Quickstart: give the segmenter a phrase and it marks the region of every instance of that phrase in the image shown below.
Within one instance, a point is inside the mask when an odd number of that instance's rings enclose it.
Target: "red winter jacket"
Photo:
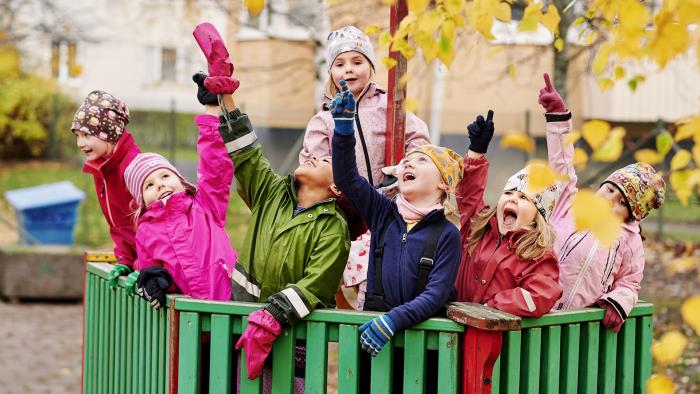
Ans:
[[[475,214],[489,207],[482,201],[488,172],[488,162],[485,157],[475,159],[464,156],[464,176],[458,185],[456,191],[457,202],[460,213],[462,248],[462,257],[455,285],[457,290],[457,301],[464,301],[480,303],[521,317],[539,317],[548,312],[562,293],[558,280],[559,272],[557,260],[551,250],[535,261],[524,260],[517,257],[515,244],[525,231],[510,232],[501,237],[499,233],[497,220],[494,214],[483,237],[475,247],[472,254],[468,254],[467,241],[471,226],[471,219]]]
[[[135,235],[135,224],[132,213],[135,207],[132,203],[133,199],[125,184],[123,176],[125,169],[140,151],[132,135],[125,129],[112,154],[108,159],[98,162],[86,161],[82,171],[93,175],[97,196],[103,213],[110,227],[109,231],[114,244],[114,251],[119,263],[132,267],[136,258]]]

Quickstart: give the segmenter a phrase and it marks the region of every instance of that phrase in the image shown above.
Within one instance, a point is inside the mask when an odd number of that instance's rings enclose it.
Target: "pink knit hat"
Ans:
[[[124,180],[129,191],[139,205],[143,204],[142,189],[143,184],[147,177],[156,170],[165,168],[176,174],[184,185],[189,185],[193,187],[165,157],[155,153],[140,153],[133,160],[126,168],[124,174]]]

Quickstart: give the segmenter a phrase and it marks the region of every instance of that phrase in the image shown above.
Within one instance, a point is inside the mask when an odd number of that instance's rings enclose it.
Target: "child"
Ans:
[[[557,186],[553,186],[539,193],[532,193],[528,187],[528,168],[521,170],[509,179],[495,207],[489,208],[483,200],[489,164],[485,156],[488,145],[494,133],[493,112],[489,111],[486,120],[481,115],[468,128],[470,143],[468,153],[464,160],[464,175],[457,188],[457,202],[460,214],[463,254],[456,283],[457,291],[457,300],[480,303],[518,316],[539,317],[548,312],[560,296],[562,291],[558,283],[558,265],[552,249],[554,234],[547,221],[557,197]]]
[[[90,92],[76,112],[70,129],[76,137],[78,147],[86,157],[82,172],[92,174],[100,207],[108,223],[111,237],[114,243],[114,253],[118,262],[108,275],[110,285],[115,288],[118,276],[130,273],[136,257],[135,234],[130,208],[133,200],[127,189],[123,177],[124,170],[141,151],[132,136],[125,128],[129,121],[129,111],[125,103],[107,92],[96,90]]]
[[[368,225],[372,233],[370,250],[374,251],[369,270],[367,291],[364,310],[387,312],[360,326],[362,349],[375,357],[394,335],[438,314],[454,291],[453,284],[460,257],[459,236],[457,228],[445,216],[442,204],[453,191],[461,172],[459,156],[447,148],[423,145],[409,152],[402,161],[398,179],[400,189],[394,201],[379,193],[358,171],[354,151],[355,140],[353,126],[355,111],[355,100],[344,81],[339,81],[343,91],[331,104],[334,121],[333,152],[333,173],[337,184]],[[369,372],[370,361],[365,359],[361,361],[361,375]],[[428,386],[434,383],[433,368],[429,368]],[[400,392],[400,380],[395,377],[395,390]],[[395,364],[394,371],[403,371],[399,364]],[[362,377],[363,384],[369,384],[369,377]],[[403,359],[399,355],[395,362],[401,363]]]
[[[569,177],[550,219],[556,231],[555,249],[560,261],[560,283],[564,291],[562,296],[556,303],[555,310],[584,308],[596,304],[606,309],[602,325],[618,333],[637,300],[644,267],[644,252],[640,230],[640,221],[652,210],[660,207],[665,197],[665,184],[663,179],[649,164],[635,163],[617,170],[607,177],[595,194],[611,201],[614,213],[624,222],[617,240],[609,248],[603,247],[590,232],[576,232],[571,207],[573,197],[577,191],[577,178],[573,164],[573,144],[565,142],[571,130],[571,115],[557,91],[552,86],[548,75],[544,74],[546,88],[540,89],[539,102],[546,111],[548,153],[550,166]]]
[[[206,104],[205,113],[194,118],[199,128],[197,147],[200,157],[197,171],[198,179],[196,187],[185,180],[171,163],[160,155],[153,153],[138,154],[126,169],[124,176],[129,191],[139,205],[134,217],[137,222],[136,238],[137,250],[136,268],[142,270],[139,280],[139,293],[156,307],[164,305],[164,293],[173,282],[183,294],[196,298],[212,300],[231,300],[230,280],[237,257],[225,230],[226,213],[233,176],[233,167],[227,155],[225,146],[217,130],[219,123],[217,105]]]
[[[356,137],[361,142],[354,148],[360,174],[368,180],[371,185],[379,185],[386,178],[381,169],[386,166],[385,159],[385,145],[387,98],[386,92],[372,81],[375,71],[375,54],[369,38],[354,26],[346,26],[329,34],[327,41],[327,54],[328,74],[327,89],[322,108],[308,123],[304,140],[303,148],[299,156],[300,165],[312,157],[331,156],[331,140],[334,124],[331,113],[327,106],[335,95],[340,92],[339,80],[344,79],[357,101],[357,109],[355,117]],[[346,295],[338,298],[340,305],[348,302],[353,309],[362,309],[365,294],[370,233],[362,231],[360,238],[352,236],[351,254],[343,276],[342,292]],[[427,125],[413,113],[409,112],[406,115],[405,150],[409,151],[418,146],[430,143]],[[349,223],[353,236],[356,221],[350,214]]]
[[[264,155],[248,117],[230,102],[225,107],[232,110],[220,119],[219,129],[236,169],[237,191],[252,213],[244,244],[233,272],[231,285],[234,301],[267,302],[265,307],[250,314],[248,318],[249,325],[236,345],[237,349],[246,348],[247,378],[254,379],[262,374],[264,363],[276,338],[284,325],[293,325],[311,313],[316,307],[328,305],[337,289],[348,256],[349,246],[347,223],[336,202],[341,193],[333,182],[330,157],[309,158],[289,176],[281,176],[274,173]],[[298,365],[297,376],[303,377],[303,350],[299,350]],[[300,383],[298,379],[295,384],[298,390]]]

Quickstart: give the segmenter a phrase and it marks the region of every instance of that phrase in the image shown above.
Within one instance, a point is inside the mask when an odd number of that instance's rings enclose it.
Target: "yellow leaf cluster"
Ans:
[[[538,193],[552,186],[557,182],[567,180],[568,177],[553,170],[545,160],[531,160],[528,164],[528,187],[532,193]]]
[[[251,15],[256,16],[260,14],[265,7],[265,0],[244,0],[244,5]]]
[[[659,364],[664,365],[675,363],[681,356],[687,346],[688,340],[682,333],[676,330],[673,330],[666,333],[657,341],[652,344],[652,354],[654,358]]]
[[[669,175],[669,179],[671,187],[680,201],[685,206],[687,206],[694,187],[700,183],[700,169],[683,169],[685,170],[674,171]]]
[[[508,132],[501,138],[500,143],[500,147],[504,149],[511,148],[518,149],[527,152],[534,152],[535,148],[535,145],[533,141],[529,136],[524,133],[520,132]]]
[[[700,335],[700,295],[696,295],[689,298],[684,301],[681,307],[681,314],[684,320],[689,326],[693,328],[697,335]]]
[[[613,214],[612,210],[612,206],[609,200],[605,198],[596,196],[595,193],[589,190],[581,190],[576,193],[572,206],[572,211],[574,216],[576,231],[590,231],[604,247],[609,247],[612,243],[618,237],[622,222],[617,215]]]
[[[649,394],[675,394],[675,383],[668,376],[661,374],[653,374],[646,382],[647,389]]]
[[[643,162],[653,166],[658,164],[662,162],[663,158],[656,150],[650,149],[642,149],[635,152],[634,155],[635,160],[639,162]]]

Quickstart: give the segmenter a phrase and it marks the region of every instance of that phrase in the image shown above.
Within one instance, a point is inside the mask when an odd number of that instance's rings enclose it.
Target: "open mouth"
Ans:
[[[406,182],[415,180],[415,176],[413,173],[409,172],[405,172],[403,175],[402,179],[405,183]]]
[[[506,225],[510,225],[514,224],[517,220],[517,213],[514,209],[510,208],[504,208],[503,215],[503,223]]]
[[[157,198],[160,200],[162,200],[171,196],[174,193],[171,191],[167,191],[163,193]]]
[[[83,155],[90,155],[88,154],[92,153],[92,149],[84,149],[81,151],[85,154]]]
[[[312,168],[315,168],[316,166],[315,162],[311,161],[312,160],[308,160],[304,162],[304,165],[308,166]]]
[[[345,79],[346,83],[353,82],[357,80],[357,78],[347,78]]]

